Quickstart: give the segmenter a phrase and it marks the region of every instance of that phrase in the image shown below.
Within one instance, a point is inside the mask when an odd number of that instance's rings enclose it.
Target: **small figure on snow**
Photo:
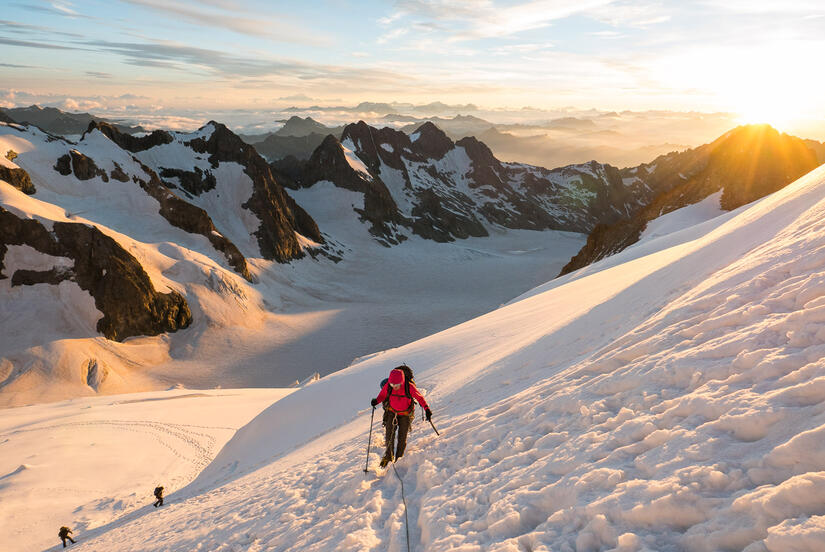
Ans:
[[[391,371],[377,398],[370,400],[373,408],[379,403],[385,402],[385,410],[383,420],[386,431],[386,451],[380,463],[380,467],[384,467],[389,463],[402,457],[406,446],[407,435],[414,416],[414,400],[418,402],[424,410],[427,420],[431,420],[432,413],[425,400],[416,387],[411,377],[412,371],[408,366],[399,366]],[[394,439],[397,427],[397,445],[394,447]]]
[[[58,535],[62,542],[64,548],[67,546],[66,541],[68,538],[73,544],[77,542],[68,535],[73,533],[70,528],[66,527],[67,526],[62,526],[59,531]]]
[[[163,486],[159,486],[154,489],[154,495],[157,499],[157,500],[154,504],[153,503],[154,507],[162,506],[163,504],[163,492],[164,488]]]

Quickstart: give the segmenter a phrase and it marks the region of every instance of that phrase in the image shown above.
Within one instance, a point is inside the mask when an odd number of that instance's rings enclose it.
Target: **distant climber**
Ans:
[[[402,457],[405,451],[407,435],[414,416],[414,400],[418,402],[424,410],[427,420],[431,420],[432,413],[425,400],[416,387],[411,377],[412,371],[405,364],[391,370],[387,382],[383,385],[379,395],[371,400],[371,404],[374,409],[378,403],[385,402],[385,410],[383,420],[386,431],[386,451],[380,463],[381,468]],[[397,427],[397,446],[394,442]]]
[[[62,526],[59,531],[58,536],[62,539],[62,543],[64,548],[67,546],[66,539],[70,540],[73,544],[77,542],[68,535],[74,533],[68,527]]]
[[[154,507],[162,506],[163,504],[163,494],[164,488],[163,486],[159,486],[154,489],[154,495],[157,499],[157,500],[154,504],[153,503]]]

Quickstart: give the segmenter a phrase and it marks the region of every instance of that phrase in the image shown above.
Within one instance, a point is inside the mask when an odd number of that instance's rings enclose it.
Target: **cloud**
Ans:
[[[723,11],[746,14],[761,14],[776,13],[785,15],[790,13],[803,14],[825,14],[825,7],[820,0],[784,0],[780,3],[773,0],[701,0],[701,4]]]
[[[93,71],[86,71],[85,74],[92,77],[96,78],[109,79],[113,77],[114,76],[108,73]]]
[[[61,105],[62,109],[74,112],[98,109],[102,108],[103,104],[98,101],[90,100],[76,100],[72,98],[66,98]]]
[[[577,2],[558,0],[539,0],[523,1],[516,4],[500,5],[491,0],[399,0],[396,4],[398,12],[385,20],[389,22],[403,22],[403,19],[412,18],[423,24],[446,30],[452,40],[466,40],[495,37],[504,37],[548,26],[554,21],[608,5],[615,0],[581,0]]]
[[[621,0],[587,11],[588,16],[616,27],[632,27],[643,28],[668,21],[672,18],[674,8],[666,8],[660,1],[637,1]]]
[[[26,41],[11,39],[3,37],[0,37],[0,44],[6,44],[12,46],[16,46],[40,49],[67,50],[79,50],[82,48],[51,43]]]
[[[27,65],[22,65],[6,63],[0,63],[0,67],[15,68],[31,69],[35,69],[39,67]]]
[[[402,83],[410,80],[408,75],[382,69],[362,68],[316,64],[285,60],[255,58],[238,56],[219,51],[166,42],[114,42],[98,40],[83,43],[88,47],[122,56],[125,63],[142,67],[158,67],[196,74],[222,77],[227,79],[275,77],[289,77],[305,81],[323,81],[353,83]]]
[[[227,30],[241,34],[257,36],[276,41],[318,45],[326,43],[315,32],[302,28],[294,21],[286,23],[282,18],[276,20],[263,16],[259,13],[251,13],[247,16],[237,16],[239,7],[237,3],[210,0],[206,2],[199,1],[194,3],[178,0],[122,0],[123,2],[176,16],[194,24]],[[204,4],[212,7],[207,9]]]
[[[59,35],[74,38],[82,38],[82,35],[75,33],[59,31],[51,28],[6,20],[0,20],[0,30],[17,34],[29,35],[34,34]]]
[[[70,4],[63,2],[52,2],[47,6],[39,4],[25,3],[13,3],[11,6],[20,8],[31,11],[53,15],[58,15],[71,18],[75,18],[94,19],[88,16],[80,14],[68,7]]]

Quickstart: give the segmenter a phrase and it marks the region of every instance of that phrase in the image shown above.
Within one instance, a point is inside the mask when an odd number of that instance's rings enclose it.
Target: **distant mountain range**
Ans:
[[[619,166],[635,165],[665,153],[687,149],[688,145],[666,142],[635,147],[618,147],[628,140],[618,131],[603,128],[590,119],[571,117],[556,118],[545,123],[527,124],[497,124],[472,115],[457,115],[453,117],[418,117],[408,115],[388,114],[380,119],[410,135],[427,122],[434,124],[454,141],[473,136],[486,144],[499,159],[549,167],[569,164],[571,159],[588,160],[609,158],[611,164]],[[277,132],[240,136],[254,147],[270,162],[292,156],[300,160],[306,160],[329,133],[340,139],[344,126],[328,127],[309,117],[292,116]]]
[[[240,135],[241,139],[250,144],[263,156],[270,161],[291,157],[301,160],[308,159],[312,153],[323,141],[326,136],[330,134],[340,137],[344,127],[328,127],[316,121],[310,117],[302,118],[294,116],[283,122],[284,126],[277,131],[269,133],[256,135]]]
[[[23,108],[0,108],[0,117],[3,122],[14,122],[36,126],[47,132],[61,136],[74,135],[79,135],[86,131],[92,121],[108,122],[120,132],[129,134],[146,132],[143,127],[124,125],[85,113],[70,113],[51,107],[32,106]]]

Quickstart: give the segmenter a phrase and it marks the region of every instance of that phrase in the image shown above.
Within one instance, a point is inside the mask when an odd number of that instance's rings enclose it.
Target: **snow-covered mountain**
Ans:
[[[653,194],[652,188],[639,181],[623,182],[617,168],[594,162],[551,170],[529,165],[499,162],[484,144],[471,136],[455,142],[429,121],[411,135],[389,128],[376,129],[362,122],[345,127],[340,141],[329,135],[307,162],[285,166],[276,162],[273,166],[284,175],[284,184],[295,188],[310,187],[319,182],[332,182],[335,186],[364,194],[363,208],[356,208],[375,236],[387,245],[396,244],[414,235],[443,242],[473,236],[486,236],[495,228],[588,232],[598,223],[609,223],[630,215],[646,203]]]
[[[652,221],[666,214],[700,202],[714,195],[717,208],[728,211],[765,196],[781,188],[825,162],[822,144],[781,133],[767,125],[745,125],[732,130],[711,143],[682,152],[675,152],[657,158],[652,163],[622,170],[622,177],[627,182],[644,182],[658,193],[643,207],[630,216],[611,224],[599,224],[592,230],[584,247],[563,269],[559,275],[566,274],[622,250],[638,241]]]
[[[0,404],[18,404],[83,395],[163,388],[178,382],[197,387],[286,385],[316,372],[326,374],[345,366],[356,356],[414,339],[480,314],[544,279],[580,246],[581,237],[567,233],[507,232],[501,227],[483,242],[469,241],[450,247],[416,237],[397,250],[385,252],[351,206],[364,202],[360,194],[321,184],[287,194],[264,159],[221,124],[212,122],[194,133],[155,132],[141,137],[122,134],[106,123],[93,123],[76,144],[33,127],[0,124],[0,220],[0,240]],[[441,297],[436,306],[423,303],[420,297]],[[314,221],[323,220],[324,236]]]
[[[284,396],[235,433],[210,464],[187,487],[174,486],[165,507],[157,510],[132,498],[121,517],[105,523],[87,513],[100,497],[78,498],[76,510],[61,522],[80,528],[78,550],[344,550],[504,550],[612,551],[743,550],[748,552],[817,551],[825,539],[825,439],[825,349],[822,345],[825,268],[825,168],[820,168],[775,193],[696,226],[658,237],[526,292],[495,311],[417,341],[360,358],[351,366]],[[389,369],[403,362],[411,364],[433,410],[440,438],[426,424],[416,420],[407,453],[397,466],[404,488],[393,473],[363,474],[370,419],[369,401]],[[0,444],[30,434],[67,439],[78,429],[49,423],[46,411],[21,410],[20,425],[0,433]],[[4,453],[4,489],[33,484],[37,464],[13,471],[23,461]],[[150,466],[152,481],[163,481],[164,467]],[[380,455],[380,442],[371,450],[370,465],[375,466]]]

